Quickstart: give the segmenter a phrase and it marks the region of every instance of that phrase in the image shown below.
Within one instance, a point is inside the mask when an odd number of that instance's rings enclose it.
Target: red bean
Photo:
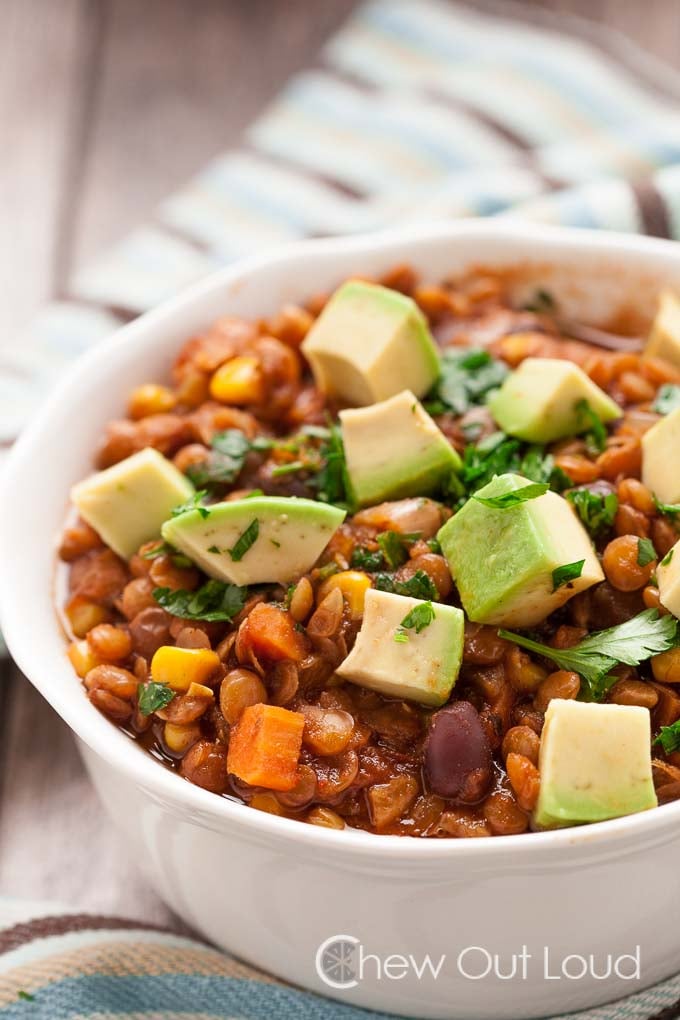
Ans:
[[[424,749],[424,768],[431,791],[445,798],[468,804],[475,803],[482,799],[490,787],[492,779],[492,758],[488,739],[478,714],[471,702],[459,701],[442,709],[434,715]]]

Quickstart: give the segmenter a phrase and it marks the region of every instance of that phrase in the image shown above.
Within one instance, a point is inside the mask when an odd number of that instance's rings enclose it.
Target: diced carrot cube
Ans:
[[[228,750],[227,771],[250,785],[281,791],[292,790],[297,780],[297,769],[301,749],[304,718],[302,714],[273,705],[257,704],[246,708],[232,730]]]
[[[288,660],[299,661],[303,659],[306,653],[306,645],[304,637],[295,627],[293,619],[287,611],[266,603],[259,603],[252,610],[242,625],[239,635],[239,646],[252,648],[257,658],[272,661]]]

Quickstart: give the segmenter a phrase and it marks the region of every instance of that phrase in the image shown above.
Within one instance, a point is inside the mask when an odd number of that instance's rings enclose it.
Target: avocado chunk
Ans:
[[[660,602],[675,617],[680,618],[680,541],[678,541],[658,563],[656,571]]]
[[[642,481],[657,497],[663,503],[675,503],[680,501],[680,407],[661,419],[642,436]]]
[[[162,528],[162,537],[182,552],[213,578],[239,585],[263,583],[286,583],[299,577],[312,567],[345,517],[345,512],[334,506],[302,498],[262,496],[219,503],[203,508],[189,510],[166,521]]]
[[[579,702],[573,700],[553,699],[547,707],[539,754],[540,792],[534,816],[535,825],[543,828],[601,821],[646,810],[658,805],[652,777],[650,712],[643,707]]]
[[[548,491],[536,498],[502,509],[488,507],[473,497],[441,528],[437,536],[448,563],[467,615],[474,622],[529,628],[541,621],[579,592],[605,579],[589,537],[569,503],[556,493]],[[513,492],[532,483],[518,474],[504,474],[494,478],[474,496],[491,497]],[[584,560],[580,575],[556,588],[553,573],[559,568]]]
[[[72,487],[71,498],[82,518],[94,528],[106,544],[123,559],[128,559],[146,542],[159,537],[162,525],[174,507],[187,501],[194,494],[194,488],[187,478],[168,460],[154,448],[147,448],[100,472],[94,474]]]
[[[353,649],[336,671],[338,675],[351,682],[391,697],[413,701],[438,708],[447,701],[459,673],[463,650],[464,615],[459,608],[437,603],[431,604],[412,598],[373,589],[368,589],[365,596],[363,621]]]
[[[586,431],[592,426],[583,402],[604,422],[620,418],[623,412],[620,407],[585,374],[582,369],[571,361],[556,359],[527,358],[520,365],[489,398],[488,405],[495,420],[506,433],[531,442],[544,443]]]
[[[659,307],[644,351],[644,355],[662,358],[676,366],[680,366],[680,300],[676,294],[669,290],[663,290],[659,296]]]
[[[432,387],[440,372],[439,354],[423,314],[412,299],[396,291],[364,281],[348,281],[335,292],[311,328],[300,348],[309,361],[319,388],[347,404],[362,406],[386,399],[408,387],[420,398]]]
[[[347,468],[355,500],[361,506],[374,505],[383,501],[433,492],[441,481],[460,469],[461,461],[458,454],[411,391],[405,390],[391,398],[367,407],[341,411],[340,415]]]

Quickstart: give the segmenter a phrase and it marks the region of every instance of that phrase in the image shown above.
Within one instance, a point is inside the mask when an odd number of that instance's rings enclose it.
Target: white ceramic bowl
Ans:
[[[637,816],[582,828],[494,839],[430,841],[324,829],[274,817],[201,790],[163,768],[90,705],[67,660],[53,604],[54,545],[66,511],[70,485],[91,470],[92,452],[105,421],[122,413],[127,392],[139,382],[164,376],[178,347],[193,332],[225,313],[257,317],[335,284],[354,272],[377,273],[402,260],[412,263],[432,281],[474,265],[516,268],[515,285],[528,293],[537,283],[552,289],[569,313],[595,323],[625,307],[648,323],[661,283],[680,285],[680,249],[672,244],[610,234],[560,230],[499,221],[461,223],[350,239],[304,242],[226,269],[125,328],[79,361],[13,450],[3,474],[0,504],[0,610],[4,635],[19,666],[75,732],[103,803],[127,836],[132,853],[162,897],[187,922],[220,946],[284,979],[353,1004],[427,1018],[529,1018],[595,1005],[637,990],[674,972],[680,953],[680,931],[671,908],[680,894],[680,802]],[[355,975],[328,967],[323,981],[316,966],[318,946],[337,935],[348,935]],[[608,959],[635,953],[640,952],[640,977],[605,976]],[[430,971],[416,973],[427,953],[435,965],[446,955],[435,980]],[[618,965],[621,975],[635,974],[629,959]]]

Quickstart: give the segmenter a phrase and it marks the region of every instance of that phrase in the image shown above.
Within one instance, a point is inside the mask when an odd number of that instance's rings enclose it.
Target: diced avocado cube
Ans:
[[[335,292],[308,333],[302,345],[302,351],[309,361],[319,388],[348,404],[363,406],[391,397],[408,386],[420,398],[432,387],[440,372],[439,354],[423,314],[412,299],[396,291],[364,281],[348,281]]]
[[[464,609],[473,622],[519,627],[530,627],[541,621],[579,592],[605,579],[590,538],[567,501],[555,493],[549,492],[504,509],[488,507],[473,496],[440,530],[437,536],[456,584]],[[506,474],[495,477],[474,496],[491,497],[516,491],[532,483],[518,474]],[[581,575],[556,588],[553,573],[557,568],[582,561]]]
[[[658,563],[656,571],[660,602],[675,617],[680,618],[680,541],[678,541]]]
[[[643,707],[579,702],[574,700],[552,699],[547,708],[539,753],[540,792],[534,816],[535,825],[543,828],[601,821],[646,810],[658,805],[652,777],[650,712]]]
[[[586,431],[592,426],[589,417],[584,411],[583,401],[604,423],[619,418],[623,413],[620,407],[586,375],[580,367],[570,361],[557,359],[526,358],[515,371],[508,375],[499,390],[495,391],[487,401],[494,419],[507,434],[532,442],[543,443]]]
[[[680,366],[680,300],[676,294],[669,290],[663,290],[659,296],[659,307],[644,351],[644,355],[662,358],[677,366]]]
[[[219,503],[205,508],[189,510],[165,522],[162,528],[163,538],[186,555],[211,577],[239,585],[263,583],[286,583],[299,577],[312,567],[345,517],[345,512],[334,506],[302,498],[262,496]]]
[[[358,504],[364,506],[414,495],[422,495],[434,491],[441,481],[460,469],[461,461],[458,454],[411,391],[405,390],[395,396],[367,407],[341,411],[340,416],[347,467],[354,496]]]
[[[642,436],[642,481],[663,503],[675,503],[680,501],[680,407],[661,419]]]
[[[106,469],[93,475],[72,487],[71,498],[82,518],[94,528],[106,544],[124,559],[130,558],[144,543],[160,537],[161,527],[173,508],[187,501],[195,493],[192,484],[174,465],[155,449],[147,448]]]
[[[464,615],[459,608],[437,603],[426,603],[420,600],[369,588],[365,596],[363,621],[353,649],[336,671],[338,675],[357,685],[377,691],[389,697],[399,698],[437,707],[447,701],[459,673],[463,650]],[[418,607],[424,607],[426,624],[418,631],[416,626],[403,626],[409,623],[409,616]]]

